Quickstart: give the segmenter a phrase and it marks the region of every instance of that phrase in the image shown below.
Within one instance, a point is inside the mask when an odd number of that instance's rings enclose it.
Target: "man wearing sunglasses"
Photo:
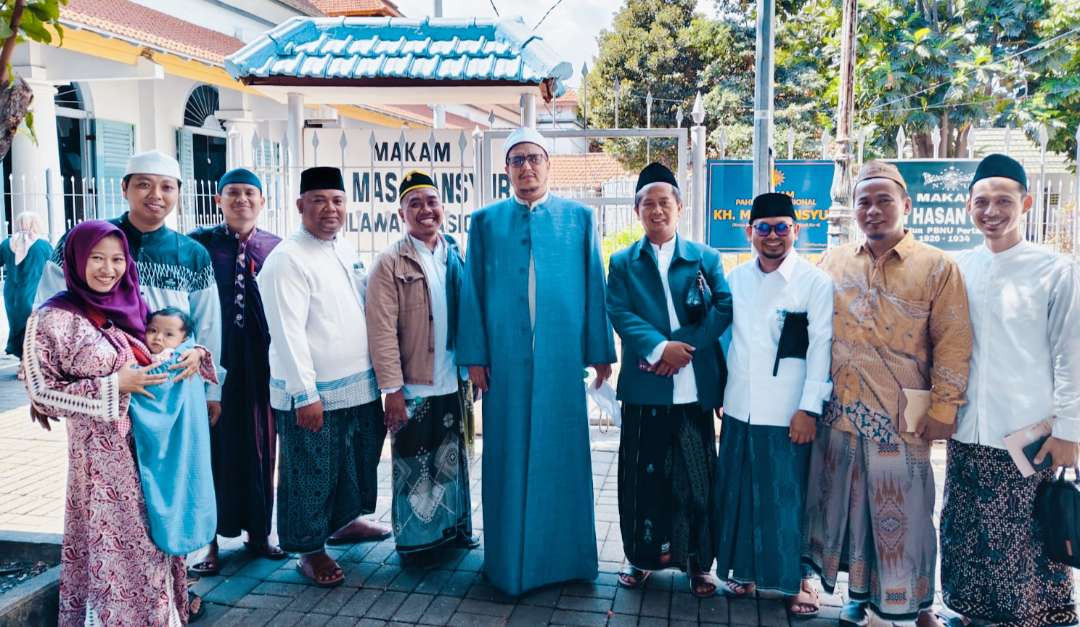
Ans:
[[[756,257],[732,270],[728,277],[735,308],[731,345],[727,357],[728,380],[724,394],[724,415],[712,497],[718,560],[717,571],[731,596],[752,596],[756,588],[785,594],[788,612],[799,617],[816,615],[821,605],[809,572],[801,563],[802,524],[811,444],[816,434],[816,422],[832,389],[829,374],[832,333],[833,285],[830,277],[794,251],[799,229],[791,197],[781,193],[764,193],[755,198],[746,232]]]
[[[828,250],[820,265],[834,279],[834,330],[831,371],[834,387],[812,447],[805,524],[804,555],[821,574],[824,587],[832,592],[839,569],[848,570],[851,601],[841,610],[840,625],[867,625],[869,608],[886,621],[914,621],[920,627],[941,625],[933,611],[937,543],[933,520],[935,489],[930,460],[930,441],[952,436],[958,408],[963,404],[973,340],[967,298],[959,267],[948,254],[920,242],[903,225],[912,205],[904,179],[893,164],[872,160],[861,167],[853,192],[856,222],[867,240]]]
[[[595,579],[598,573],[590,451],[583,370],[587,365],[595,369],[597,386],[609,376],[615,357],[613,337],[605,309],[605,284],[594,212],[583,204],[549,195],[547,185],[549,166],[545,139],[533,128],[520,128],[506,140],[506,170],[513,188],[513,196],[478,210],[471,217],[460,306],[456,362],[468,368],[472,384],[483,393],[483,502],[485,558],[484,571],[491,584],[512,597],[547,584],[576,579]]]

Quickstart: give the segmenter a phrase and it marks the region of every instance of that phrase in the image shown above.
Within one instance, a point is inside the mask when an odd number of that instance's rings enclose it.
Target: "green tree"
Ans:
[[[646,95],[651,91],[654,99],[651,119],[653,128],[675,126],[676,111],[681,104],[687,120],[705,61],[702,49],[710,44],[695,27],[694,0],[627,0],[615,16],[610,30],[602,30],[599,35],[599,54],[587,77],[590,126],[615,127],[615,81],[620,83],[619,127],[646,127]],[[630,169],[643,167],[646,159],[646,143],[640,139],[611,139],[604,142],[605,148]],[[652,140],[651,159],[673,166],[678,162],[674,141]]]
[[[1030,131],[1034,125],[1041,123],[1048,127],[1050,138],[1049,149],[1066,154],[1073,160],[1076,155],[1076,135],[1080,122],[1080,0],[1056,0],[1051,3],[1047,18],[1039,23],[1038,30],[1043,40],[1051,42],[1029,56],[1029,70],[1034,77],[1031,97],[1024,99],[1014,110],[1016,122]]]
[[[0,39],[3,43],[0,49],[0,159],[7,154],[13,137],[24,118],[31,133],[33,120],[29,110],[32,100],[32,92],[27,84],[19,77],[14,76],[11,70],[10,61],[15,45],[28,41],[34,41],[47,44],[53,43],[53,33],[62,40],[63,30],[59,22],[60,7],[67,4],[67,0],[4,0],[0,7]]]

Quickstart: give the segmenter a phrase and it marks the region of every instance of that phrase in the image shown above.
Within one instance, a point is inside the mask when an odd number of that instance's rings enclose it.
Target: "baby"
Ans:
[[[209,433],[205,389],[206,382],[217,383],[220,375],[215,369],[211,355],[204,353],[197,376],[181,380],[174,378],[147,389],[152,396],[131,395],[130,410],[139,468],[152,540],[167,555],[184,555],[209,543],[216,535],[216,509],[211,470]],[[175,367],[184,352],[195,347],[195,339],[192,335],[193,323],[189,315],[173,306],[153,312],[148,318],[145,337],[153,364],[150,372],[175,372]]]
[[[159,363],[168,359],[173,354],[174,350],[186,341],[193,326],[193,321],[189,315],[175,307],[166,307],[151,314],[148,318],[146,333],[146,344],[152,354],[154,363]]]

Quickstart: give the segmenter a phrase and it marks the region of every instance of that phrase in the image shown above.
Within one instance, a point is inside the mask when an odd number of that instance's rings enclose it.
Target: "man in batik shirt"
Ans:
[[[824,589],[832,591],[840,568],[848,571],[851,602],[842,610],[841,624],[866,625],[868,605],[884,620],[914,621],[921,626],[939,624],[932,611],[937,541],[932,518],[935,494],[930,459],[930,441],[952,436],[958,407],[963,404],[972,340],[967,300],[959,269],[947,254],[917,241],[903,226],[912,204],[903,179],[894,165],[873,161],[863,165],[854,188],[855,216],[867,241],[829,250],[820,265],[834,279],[834,326],[831,373],[835,387],[812,448],[803,554],[821,574]]]

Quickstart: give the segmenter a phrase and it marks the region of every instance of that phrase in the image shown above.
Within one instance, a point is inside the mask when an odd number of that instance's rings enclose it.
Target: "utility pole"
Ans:
[[[852,161],[852,122],[854,103],[853,94],[856,41],[857,0],[843,0],[843,17],[841,37],[840,80],[836,128],[834,177],[831,189],[832,204],[829,209],[828,248],[836,247],[851,242],[853,216],[851,199]]]
[[[771,161],[770,157],[772,124],[774,107],[774,40],[775,0],[756,0],[756,48],[753,137],[753,192],[755,196],[764,193],[772,191]]]

